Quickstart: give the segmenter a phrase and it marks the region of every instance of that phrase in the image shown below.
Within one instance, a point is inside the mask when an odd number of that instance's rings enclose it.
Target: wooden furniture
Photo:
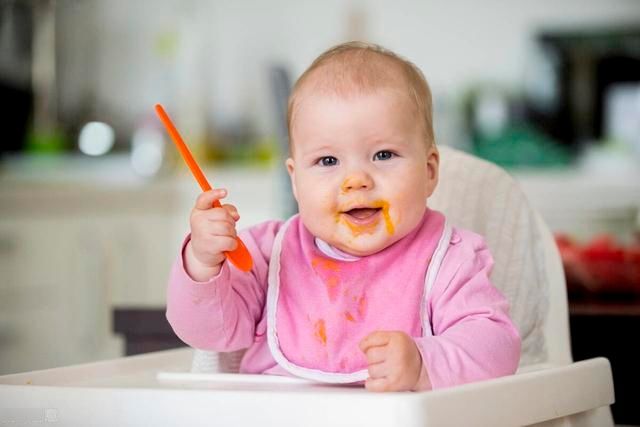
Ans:
[[[582,360],[600,356],[605,357],[610,361],[612,368],[616,401],[611,408],[614,419],[617,424],[640,425],[640,411],[638,407],[638,388],[640,384],[640,370],[637,365],[640,358],[640,351],[633,341],[637,341],[637,332],[640,328],[640,300],[620,301],[609,301],[586,300],[582,301],[570,301],[569,308],[572,352],[574,360]]]
[[[115,308],[113,314],[113,332],[124,335],[125,341],[125,353],[127,356],[180,347],[185,345],[173,332],[165,317],[165,310],[161,308]]]

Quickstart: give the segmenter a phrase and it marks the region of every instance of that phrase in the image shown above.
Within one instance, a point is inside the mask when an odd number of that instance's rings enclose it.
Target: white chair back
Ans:
[[[522,336],[522,351],[521,366],[537,363],[571,363],[566,288],[560,257],[550,232],[535,210],[531,206],[516,181],[502,168],[466,153],[447,147],[440,147],[441,157],[439,183],[434,195],[428,201],[430,207],[442,211],[453,225],[474,231],[484,236],[495,260],[494,268],[491,277],[492,281],[505,295],[511,304],[511,315]]]

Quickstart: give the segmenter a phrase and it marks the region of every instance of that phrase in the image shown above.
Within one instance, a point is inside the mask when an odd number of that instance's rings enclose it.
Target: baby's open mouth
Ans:
[[[342,212],[349,216],[358,220],[366,220],[371,218],[381,211],[381,208],[355,208]]]

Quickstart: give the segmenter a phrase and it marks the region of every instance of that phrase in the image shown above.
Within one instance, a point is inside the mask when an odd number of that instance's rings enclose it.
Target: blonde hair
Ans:
[[[333,47],[321,54],[298,79],[293,88],[288,101],[287,122],[290,144],[293,145],[292,126],[295,112],[303,88],[312,85],[312,89],[347,96],[354,93],[370,92],[385,87],[393,86],[405,89],[416,109],[417,115],[424,130],[427,147],[435,142],[432,114],[432,95],[428,84],[423,74],[415,64],[378,45],[363,42],[351,41]]]

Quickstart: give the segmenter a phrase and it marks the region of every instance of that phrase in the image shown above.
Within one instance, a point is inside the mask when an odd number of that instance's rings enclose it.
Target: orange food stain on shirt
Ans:
[[[355,320],[353,316],[348,312],[346,312],[344,313],[345,317],[348,321],[355,322]]]
[[[332,276],[328,277],[325,283],[326,283],[327,291],[329,298],[330,302],[335,302],[338,297],[339,291],[338,287],[339,283],[339,277],[337,276]]]
[[[340,290],[340,277],[335,273],[340,270],[340,266],[335,260],[318,257],[314,257],[311,262],[313,268],[326,287],[327,293],[330,301],[335,302],[339,296]]]
[[[313,257],[311,262],[313,267],[316,271],[319,267],[324,270],[339,271],[340,268],[338,263],[334,260],[325,258],[317,257]]]
[[[364,316],[366,309],[366,298],[363,296],[359,298],[358,305],[358,309],[357,307],[358,314],[361,318]]]
[[[324,345],[326,345],[327,339],[326,332],[326,328],[324,319],[320,319],[315,323],[314,328],[314,336]]]

